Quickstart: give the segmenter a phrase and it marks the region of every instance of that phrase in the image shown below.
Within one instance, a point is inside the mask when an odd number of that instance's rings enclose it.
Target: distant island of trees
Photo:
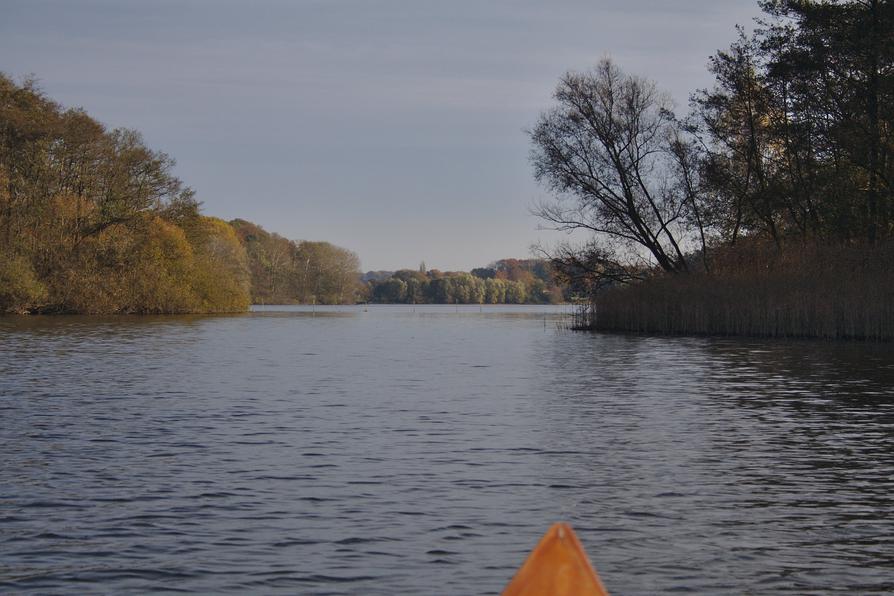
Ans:
[[[406,269],[394,272],[369,272],[364,277],[368,287],[369,301],[376,303],[439,304],[541,304],[566,302],[570,297],[571,287],[557,282],[550,263],[542,259],[502,259],[487,267],[474,269],[470,272],[443,272],[436,270],[426,270],[424,263],[416,270]]]

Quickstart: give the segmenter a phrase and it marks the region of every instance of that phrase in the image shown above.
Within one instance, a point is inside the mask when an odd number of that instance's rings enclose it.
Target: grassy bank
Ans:
[[[579,313],[577,326],[594,330],[674,334],[884,340],[894,340],[894,243],[874,246],[838,246],[808,245],[786,246],[781,250],[773,244],[756,244],[728,248],[714,255],[712,272],[675,275],[658,274],[640,283],[604,289],[598,293],[591,304]]]

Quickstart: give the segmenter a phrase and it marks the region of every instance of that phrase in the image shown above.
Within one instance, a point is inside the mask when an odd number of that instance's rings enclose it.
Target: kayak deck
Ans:
[[[564,523],[557,523],[552,526],[543,537],[505,589],[501,596],[609,596],[599,577],[591,565],[579,540],[569,525]]]

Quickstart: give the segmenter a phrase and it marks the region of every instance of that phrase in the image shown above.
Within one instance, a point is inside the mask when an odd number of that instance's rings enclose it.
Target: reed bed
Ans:
[[[711,273],[695,273],[680,275],[657,275],[637,284],[604,289],[576,313],[575,327],[594,330],[673,334],[794,338],[798,337],[887,341],[894,339],[894,244],[873,247],[808,245],[786,246],[784,250],[757,243],[715,252]]]

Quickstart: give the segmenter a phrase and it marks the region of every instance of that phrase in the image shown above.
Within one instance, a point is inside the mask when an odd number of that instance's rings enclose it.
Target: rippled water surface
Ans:
[[[82,594],[159,592],[333,594],[497,594],[551,522],[566,519],[575,527],[608,588],[615,594],[892,592],[894,584],[894,349],[881,345],[666,338],[575,333],[563,330],[561,308],[372,307],[319,310],[269,308],[243,316],[142,318],[0,318],[0,592]]]

